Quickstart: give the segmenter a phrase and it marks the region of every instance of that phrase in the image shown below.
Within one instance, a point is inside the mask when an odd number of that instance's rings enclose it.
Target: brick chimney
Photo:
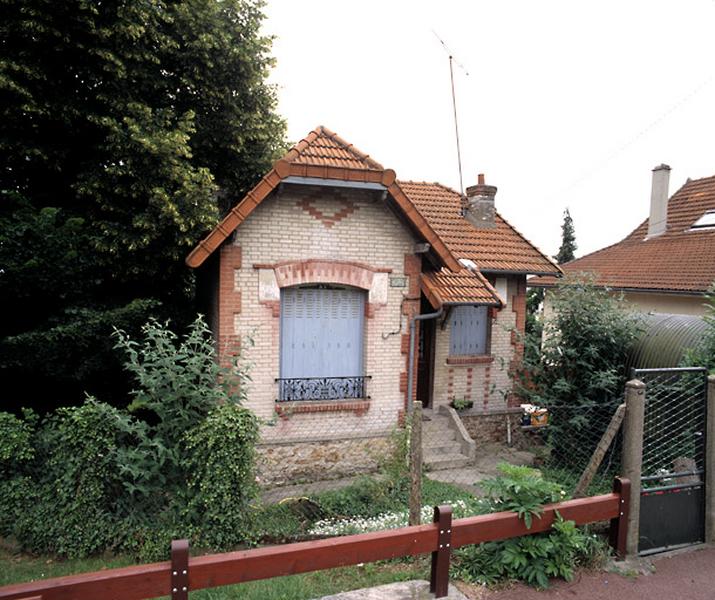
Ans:
[[[484,174],[478,174],[478,184],[467,188],[464,212],[465,218],[477,228],[493,228],[496,226],[495,219],[495,197],[498,187],[485,184]]]
[[[650,209],[647,238],[657,237],[666,231],[667,223],[667,213],[669,193],[669,178],[671,168],[665,164],[657,165],[653,170]]]

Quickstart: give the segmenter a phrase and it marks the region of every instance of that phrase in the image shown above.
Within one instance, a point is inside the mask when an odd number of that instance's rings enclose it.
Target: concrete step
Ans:
[[[445,417],[442,417],[438,420],[434,419],[431,421],[427,421],[422,423],[422,428],[423,432],[431,432],[436,431],[451,430],[448,421]]]
[[[470,459],[461,454],[426,454],[424,457],[424,462],[430,471],[435,471],[444,469],[461,468],[470,464]]]
[[[425,454],[433,455],[440,454],[461,454],[461,444],[455,440],[450,441],[440,440],[435,440],[431,441],[426,441],[423,444],[423,450]]]

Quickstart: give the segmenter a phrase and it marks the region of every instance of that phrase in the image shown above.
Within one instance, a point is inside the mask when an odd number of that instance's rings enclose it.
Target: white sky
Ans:
[[[477,173],[484,172],[488,183],[498,186],[497,210],[548,255],[558,251],[563,210],[568,207],[574,220],[579,256],[622,239],[648,215],[652,167],[664,162],[671,166],[671,194],[688,179],[715,175],[715,0],[574,0],[410,1],[268,0],[264,32],[275,36],[273,54],[277,63],[270,80],[278,86],[280,113],[287,119],[289,140],[297,141],[322,123],[405,179],[436,181],[459,188],[447,54],[432,31],[440,35],[464,69],[454,66],[465,187],[476,182]]]

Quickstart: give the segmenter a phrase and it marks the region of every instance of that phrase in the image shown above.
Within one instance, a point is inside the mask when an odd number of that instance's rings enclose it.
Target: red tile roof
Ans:
[[[488,304],[501,307],[501,301],[496,291],[482,275],[467,268],[463,268],[460,272],[456,273],[443,269],[437,272],[426,272],[422,274],[421,287],[426,297],[435,308],[445,305],[472,303]]]
[[[186,262],[192,268],[199,267],[278,185],[282,181],[291,176],[358,182],[377,183],[384,185],[397,209],[417,235],[429,243],[442,264],[457,272],[461,267],[444,242],[395,182],[395,173],[390,169],[384,169],[381,165],[323,126],[319,126],[291,149],[283,158],[275,163],[273,168],[222,220],[188,255]]]
[[[557,273],[559,269],[499,216],[494,230],[476,229],[460,215],[461,202],[459,194],[441,185],[407,182],[397,184],[394,171],[387,169],[322,125],[310,133],[290,150],[246,197],[237,204],[219,224],[186,258],[190,267],[199,267],[276,187],[282,181],[292,176],[379,183],[387,187],[388,199],[418,236],[428,242],[446,269],[422,275],[422,290],[434,306],[473,302],[499,306],[501,302],[496,292],[482,274],[463,267],[457,258],[471,259],[480,270],[538,273]]]
[[[642,223],[622,241],[570,262],[561,267],[567,273],[593,273],[597,284],[624,290],[649,290],[680,293],[704,293],[715,280],[715,228],[690,231],[691,226],[708,210],[715,210],[715,176],[688,182],[670,198],[668,205],[667,229],[662,235],[647,240],[648,219]],[[529,285],[550,287],[556,284],[556,279],[549,277],[537,277],[529,280]]]
[[[482,272],[494,272],[503,271],[521,273],[540,274],[549,273],[556,274],[560,272],[558,266],[526,239],[502,217],[497,212],[496,219],[497,227],[490,229],[476,228],[461,215],[462,201],[459,193],[438,183],[399,181],[399,185],[431,225],[453,254],[459,259],[463,258],[472,260]]]
[[[288,163],[337,167],[362,170],[370,170],[385,171],[384,167],[333,132],[323,126],[319,126],[290,150],[284,158]]]

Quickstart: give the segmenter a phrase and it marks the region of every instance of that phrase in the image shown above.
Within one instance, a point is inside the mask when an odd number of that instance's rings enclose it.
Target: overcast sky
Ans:
[[[477,174],[484,171],[487,183],[498,186],[497,210],[548,255],[558,251],[563,210],[568,207],[574,220],[579,256],[620,240],[648,216],[652,167],[664,162],[671,166],[671,194],[688,179],[715,175],[715,0],[484,1],[379,1],[268,0],[264,31],[276,37],[272,51],[277,63],[270,80],[278,86],[279,111],[287,119],[289,140],[297,141],[322,123],[405,179],[441,182],[459,190],[448,56],[435,34],[445,42],[460,65],[454,68],[465,187],[476,182]]]

